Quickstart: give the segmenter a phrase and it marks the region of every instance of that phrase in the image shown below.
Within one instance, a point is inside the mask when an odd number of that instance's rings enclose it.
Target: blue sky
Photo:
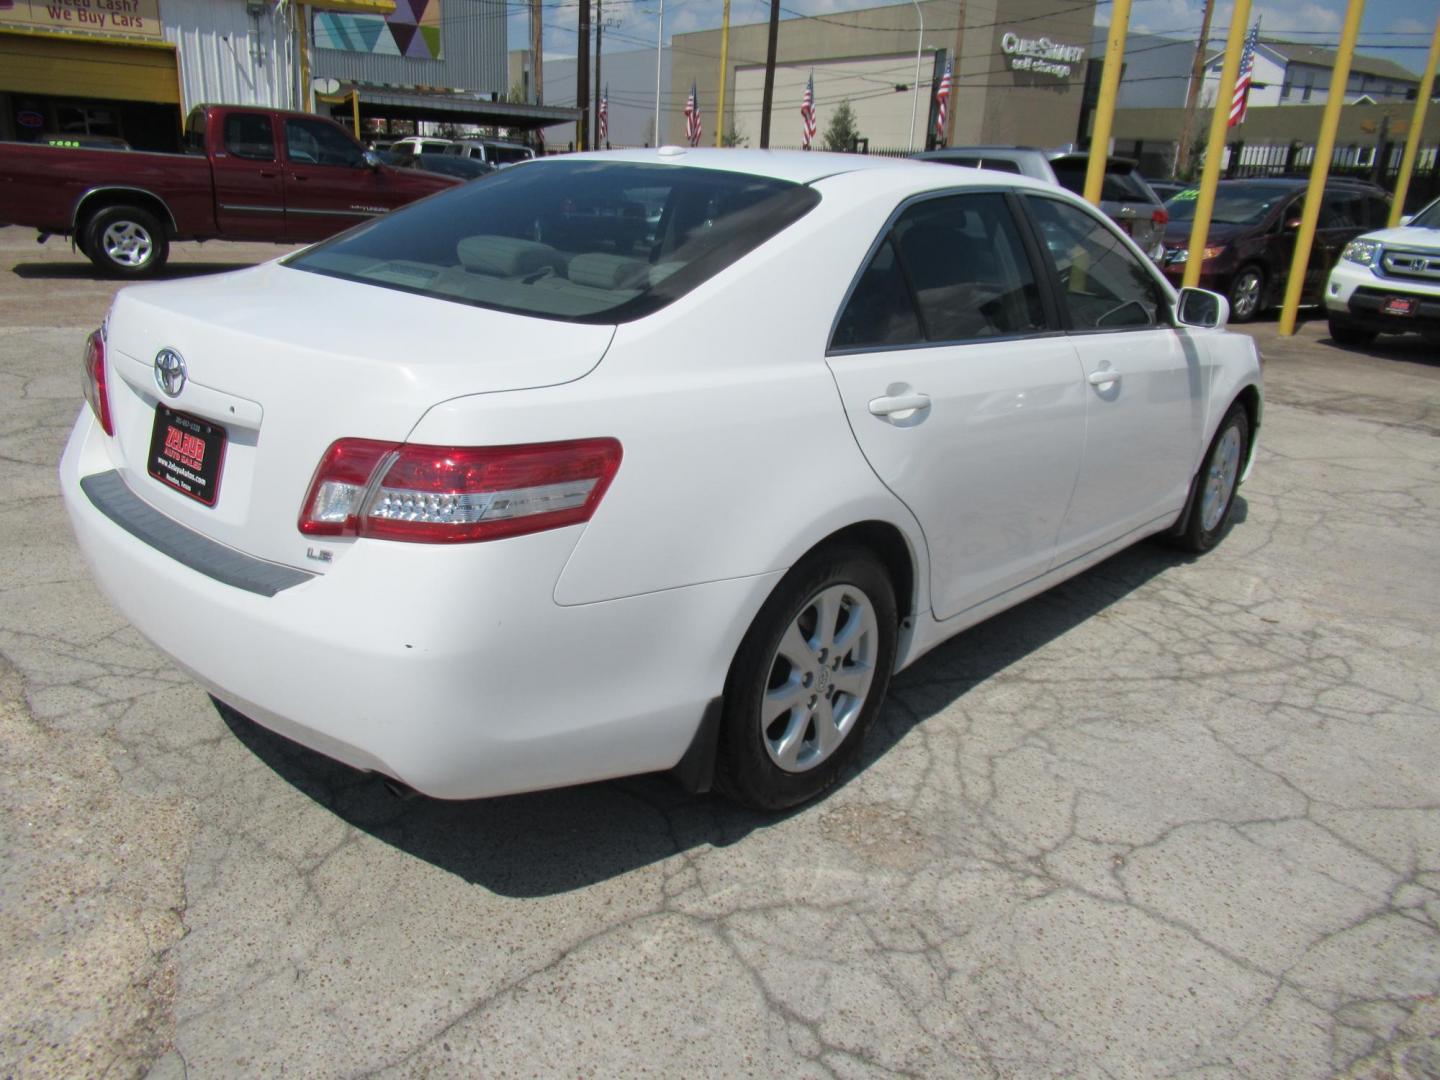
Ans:
[[[1440,0],[1368,0],[1362,25],[1361,51],[1389,58],[1416,72],[1422,69],[1440,8]],[[1264,34],[1333,47],[1338,41],[1345,14],[1345,0],[1252,0],[1252,17],[1260,15]],[[659,0],[608,0],[603,7],[607,23],[605,52],[628,51],[655,44]],[[1198,38],[1204,0],[1132,0],[1130,31]],[[672,34],[719,27],[721,16],[721,0],[666,0],[664,34],[667,43]],[[544,0],[546,56],[575,56],[577,7],[574,0]],[[827,14],[877,6],[876,0],[781,0],[781,19]],[[768,20],[769,0],[732,0],[731,25]],[[510,0],[509,44],[512,49],[528,46],[528,16],[520,0]],[[1232,4],[1218,2],[1212,33],[1222,41]],[[1109,22],[1110,4],[1103,1],[1097,9],[1097,21]]]

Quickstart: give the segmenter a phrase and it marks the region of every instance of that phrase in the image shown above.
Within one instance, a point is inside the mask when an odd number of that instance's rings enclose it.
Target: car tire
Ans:
[[[1230,322],[1241,323],[1251,321],[1265,309],[1265,298],[1267,282],[1265,273],[1258,265],[1250,264],[1240,268],[1233,277],[1226,294],[1230,305]]]
[[[1175,544],[1183,550],[1197,554],[1208,552],[1219,542],[1232,516],[1235,497],[1249,452],[1250,436],[1249,416],[1243,405],[1236,401],[1226,415],[1210,444],[1200,471],[1194,479],[1182,530],[1173,537]]]
[[[894,587],[887,572],[867,549],[847,544],[815,552],[792,568],[765,602],[740,645],[727,678],[716,763],[716,789],[734,800],[759,811],[777,811],[809,801],[831,788],[856,754],[885,697],[895,662],[898,622]]]
[[[110,276],[126,278],[143,278],[158,272],[168,259],[168,238],[161,223],[149,211],[129,206],[111,206],[99,210],[91,217],[84,230],[83,251],[100,270]]]
[[[1376,332],[1363,329],[1330,314],[1328,318],[1328,327],[1331,338],[1338,344],[1345,346],[1363,347],[1373,343],[1377,336]]]

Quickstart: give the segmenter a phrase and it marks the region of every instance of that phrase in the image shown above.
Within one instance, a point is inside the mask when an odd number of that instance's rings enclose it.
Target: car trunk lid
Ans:
[[[328,445],[343,437],[403,442],[428,408],[455,397],[555,385],[581,378],[596,366],[608,347],[615,328],[533,318],[317,275],[272,263],[238,273],[122,290],[107,322],[117,464],[128,486],[162,513],[198,533],[257,558],[323,572],[343,553],[344,542],[318,554],[296,523],[309,482]]]

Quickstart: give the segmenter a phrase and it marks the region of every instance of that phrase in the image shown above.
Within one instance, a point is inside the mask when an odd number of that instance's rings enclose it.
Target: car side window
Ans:
[[[224,143],[227,152],[236,157],[260,161],[273,161],[275,156],[273,133],[270,116],[264,114],[232,113],[226,116],[224,123]]]
[[[363,164],[363,155],[359,147],[337,128],[322,121],[292,118],[285,120],[285,133],[288,160],[297,163],[357,167]]]
[[[1045,331],[1045,316],[1035,275],[1004,196],[996,191],[929,199],[908,208],[896,222],[891,232],[901,263],[912,285],[927,338],[934,342],[956,342]]]
[[[1060,283],[1062,299],[1068,309],[1073,331],[1085,331],[1146,328],[1160,324],[1165,307],[1163,295],[1156,281],[1139,260],[1109,228],[1082,209],[1056,199],[1026,195],[1027,200]]]
[[[896,347],[920,343],[923,337],[909,287],[900,268],[892,241],[887,237],[873,255],[856,285],[836,326],[831,345],[835,349]]]

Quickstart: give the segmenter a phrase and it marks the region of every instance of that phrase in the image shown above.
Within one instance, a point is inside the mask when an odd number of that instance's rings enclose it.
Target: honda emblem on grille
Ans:
[[[167,347],[162,349],[155,355],[154,366],[154,375],[157,386],[168,396],[172,398],[177,397],[184,388],[187,378],[187,368],[183,357],[174,349]]]

